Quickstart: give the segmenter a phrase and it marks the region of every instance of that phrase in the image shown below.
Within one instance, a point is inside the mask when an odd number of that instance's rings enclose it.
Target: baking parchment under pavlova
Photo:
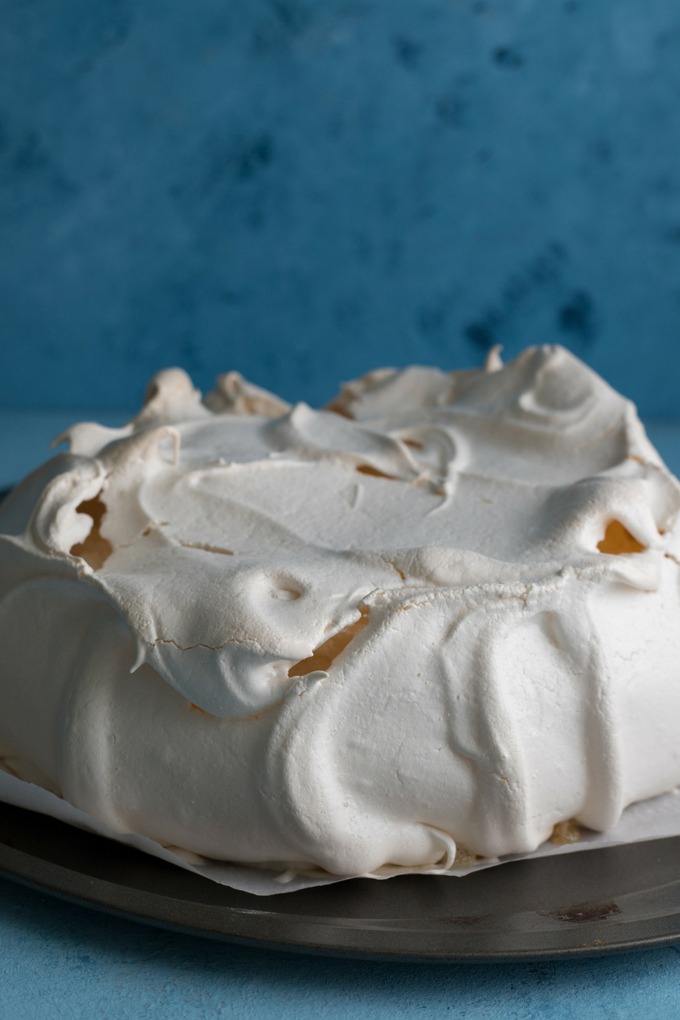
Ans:
[[[552,835],[571,849],[678,833],[677,797],[651,801],[680,783],[680,602],[678,580],[680,488],[651,447],[631,405],[562,347],[532,348],[505,367],[494,352],[481,371],[448,373],[422,368],[379,371],[347,386],[326,410],[289,405],[230,374],[204,402],[184,373],[174,370],[156,376],[140,416],[119,431],[85,423],[69,430],[70,449],[30,476],[0,507],[0,633],[2,637],[0,756],[6,770],[0,795],[28,806],[78,812],[75,820],[138,844],[242,888],[269,892],[348,877],[409,872],[458,873],[519,854],[565,851],[543,843]],[[249,867],[218,865],[217,858],[244,862]]]
[[[348,878],[313,870],[301,875],[289,869],[280,872],[211,860],[167,847],[139,835],[118,832],[45,790],[0,771],[0,801],[41,813],[97,834],[123,843],[223,885],[257,895],[272,895],[337,883]],[[455,861],[449,866],[414,868],[383,867],[360,878],[386,879],[401,874],[443,875],[460,877],[517,860],[533,859],[630,843],[680,836],[680,792],[676,789],[667,794],[638,803],[625,810],[618,824],[605,834],[569,826],[556,836],[556,842],[548,841],[532,853],[509,855],[502,858],[465,858],[462,864]]]
[[[41,813],[97,834],[123,843],[223,885],[257,895],[272,895],[347,881],[346,877],[313,870],[301,875],[291,870],[274,871],[206,859],[167,847],[139,835],[118,832],[38,786],[22,781],[0,770],[0,801]],[[680,836],[680,795],[676,789],[668,794],[638,803],[625,810],[619,823],[606,834],[566,827],[564,838],[558,834],[558,842],[547,841],[532,853],[509,855],[502,858],[466,858],[464,867],[454,863],[449,866],[413,868],[384,867],[360,877],[386,879],[401,874],[446,875],[460,877],[517,860],[532,859],[662,838]]]

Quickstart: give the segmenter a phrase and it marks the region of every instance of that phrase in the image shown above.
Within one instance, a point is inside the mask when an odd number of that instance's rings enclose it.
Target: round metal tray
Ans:
[[[403,876],[383,881],[360,879],[304,891],[263,898],[233,890],[125,846],[16,807],[0,803],[0,873],[75,902],[137,920],[197,935],[266,947],[334,955],[381,959],[468,962],[553,958],[653,947],[680,941],[680,837],[511,863],[466,877]]]

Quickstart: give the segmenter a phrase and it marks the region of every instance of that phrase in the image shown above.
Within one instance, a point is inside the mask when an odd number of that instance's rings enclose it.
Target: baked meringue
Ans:
[[[0,759],[8,771],[45,787],[120,832],[133,832],[201,857],[349,877],[403,870],[446,871],[462,853],[490,857],[532,851],[568,820],[599,831],[613,827],[628,804],[669,790],[680,782],[680,604],[678,580],[680,488],[648,441],[633,406],[565,349],[547,345],[527,350],[504,367],[494,351],[482,370],[449,373],[422,367],[380,370],[347,385],[326,409],[292,406],[230,372],[204,400],[181,369],[156,375],[139,416],[120,430],[79,423],[67,435],[70,446],[21,483],[0,507],[0,624],[4,662],[0,686]]]

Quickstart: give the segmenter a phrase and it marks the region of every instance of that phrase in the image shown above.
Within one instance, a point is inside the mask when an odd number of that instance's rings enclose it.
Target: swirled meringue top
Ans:
[[[533,849],[565,818],[606,829],[631,801],[660,792],[680,781],[680,639],[677,573],[679,488],[649,443],[631,404],[560,346],[530,348],[505,367],[494,351],[480,371],[448,373],[426,367],[378,371],[346,386],[325,410],[288,404],[230,373],[204,401],[178,368],[156,375],[139,416],[119,431],[82,423],[69,431],[70,448],[26,480],[0,510],[3,626],[18,635],[14,659],[30,660],[20,592],[59,591],[46,611],[69,622],[89,650],[85,661],[52,664],[54,695],[33,738],[19,721],[0,729],[0,741],[20,752],[64,795],[114,824],[214,857],[362,875],[390,866],[413,869],[449,866],[458,843],[484,856]],[[106,634],[107,663],[93,652],[88,612]]]

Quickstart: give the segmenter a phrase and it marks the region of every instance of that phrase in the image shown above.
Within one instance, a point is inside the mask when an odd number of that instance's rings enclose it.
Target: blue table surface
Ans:
[[[680,946],[574,961],[490,965],[404,964],[348,961],[247,948],[185,936],[119,919],[66,903],[0,878],[0,1019],[9,1020],[28,1018],[129,1017],[191,1020],[200,1017],[277,1018],[346,1017],[405,1018],[446,1015],[464,1018],[501,1017],[505,1020],[530,1018],[635,1017],[676,1017],[680,1008]],[[0,413],[0,487],[9,484],[46,457],[48,442],[73,420],[88,417],[82,413]],[[671,468],[680,472],[680,423],[651,423],[648,432]],[[110,425],[125,418],[111,413],[106,420]]]

